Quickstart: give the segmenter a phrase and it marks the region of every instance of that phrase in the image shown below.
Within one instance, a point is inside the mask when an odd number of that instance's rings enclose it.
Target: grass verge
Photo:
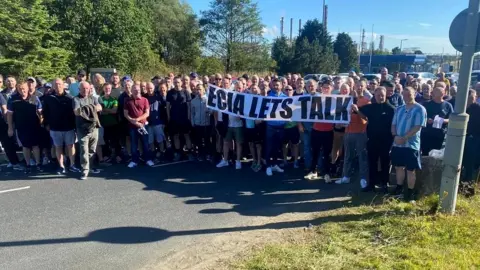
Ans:
[[[322,213],[312,223],[317,225],[310,229],[296,229],[290,238],[279,244],[268,244],[260,248],[256,248],[239,261],[233,263],[231,268],[238,269],[480,269],[480,200],[478,196],[469,199],[459,198],[456,215],[448,216],[437,213],[438,197],[432,196],[412,204],[395,201],[388,201],[380,205],[370,206],[347,207]]]

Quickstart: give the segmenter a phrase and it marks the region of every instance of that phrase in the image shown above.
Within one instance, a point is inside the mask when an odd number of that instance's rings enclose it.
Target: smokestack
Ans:
[[[299,30],[298,35],[300,35],[301,31],[301,27],[302,21],[303,20],[299,19]]]
[[[293,35],[293,18],[291,18],[290,23],[290,41],[292,41]]]
[[[281,37],[283,37],[284,31],[283,32],[284,28],[284,17],[281,17],[280,23],[281,23],[280,29],[281,35]]]
[[[327,31],[328,19],[328,5],[325,5],[324,8],[324,26],[323,24],[325,31]]]

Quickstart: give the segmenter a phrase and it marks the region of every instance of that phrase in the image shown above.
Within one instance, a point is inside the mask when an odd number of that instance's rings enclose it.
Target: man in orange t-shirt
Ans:
[[[345,155],[344,157],[343,178],[334,182],[337,184],[345,184],[350,183],[350,179],[353,167],[353,162],[356,155],[358,155],[359,163],[359,172],[361,187],[366,188],[368,183],[367,178],[369,172],[368,163],[367,148],[366,148],[368,139],[366,133],[367,121],[358,114],[352,111],[350,124],[346,127],[344,139],[344,151]],[[355,88],[356,97],[353,102],[359,107],[366,105],[371,103],[369,98],[363,95],[365,94],[367,82],[363,79],[356,83]]]

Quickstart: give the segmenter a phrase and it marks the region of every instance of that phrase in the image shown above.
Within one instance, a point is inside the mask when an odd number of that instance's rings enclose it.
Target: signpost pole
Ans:
[[[452,215],[455,211],[459,179],[460,174],[464,148],[466,131],[469,116],[466,113],[466,108],[473,58],[477,45],[477,36],[479,28],[479,22],[480,0],[470,0],[469,4],[466,28],[464,32],[464,40],[459,78],[458,90],[454,113],[451,116],[449,121],[446,145],[444,155],[444,165],[440,190],[441,211]]]

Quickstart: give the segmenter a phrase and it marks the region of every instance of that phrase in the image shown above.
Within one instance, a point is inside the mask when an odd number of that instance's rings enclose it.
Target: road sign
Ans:
[[[449,38],[452,45],[457,51],[463,51],[464,44],[465,38],[465,32],[467,28],[468,9],[465,9],[456,16],[453,21],[450,27],[449,34]],[[480,32],[477,36],[475,48],[474,52],[480,52]]]

